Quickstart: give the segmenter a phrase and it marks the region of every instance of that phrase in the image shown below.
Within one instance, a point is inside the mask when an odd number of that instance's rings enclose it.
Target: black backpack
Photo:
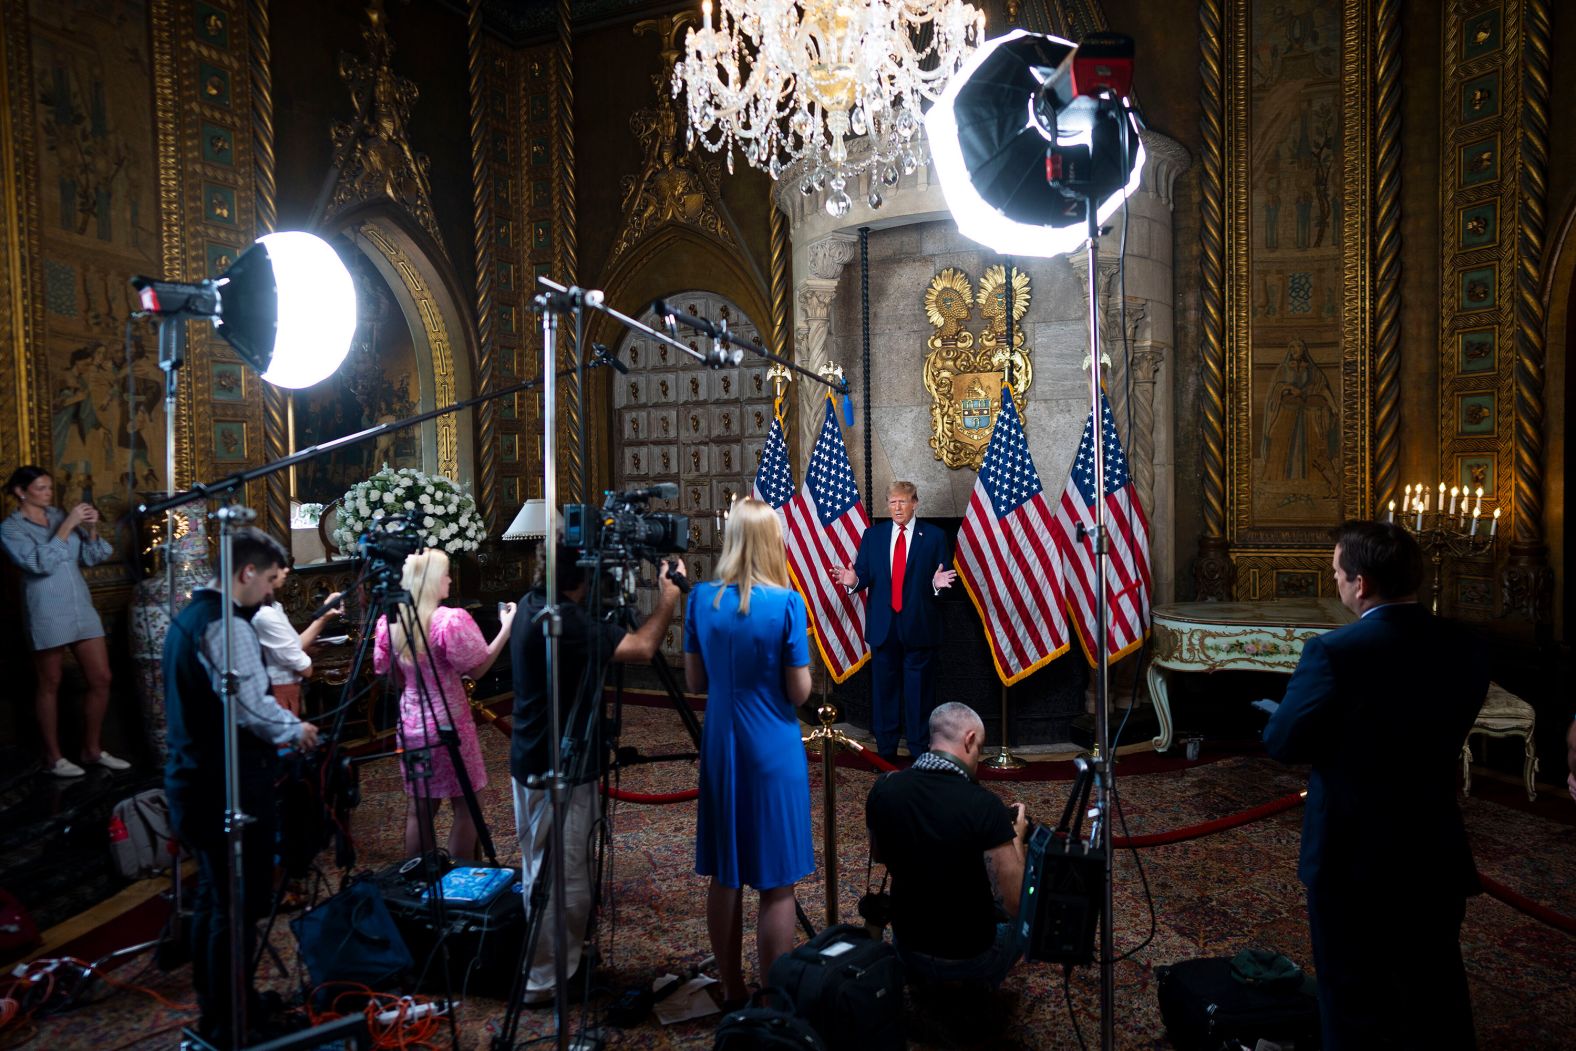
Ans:
[[[826,1045],[809,1023],[795,1013],[792,997],[783,989],[772,988],[754,993],[748,1006],[727,1014],[717,1026],[714,1051],[827,1051]],[[778,1006],[766,1006],[763,1001],[769,994]]]
[[[1180,1051],[1213,1051],[1240,1043],[1251,1047],[1261,1038],[1294,1045],[1300,1051],[1320,1046],[1320,1024],[1314,980],[1284,957],[1261,950],[1247,950],[1232,957],[1194,959],[1155,969],[1160,1012],[1172,1041]]]
[[[903,1034],[903,972],[894,947],[880,939],[873,939],[866,927],[846,924],[827,927],[808,942],[783,955],[771,966],[770,985],[788,990],[801,1015],[820,1033],[831,1051],[887,1051],[906,1047]]]

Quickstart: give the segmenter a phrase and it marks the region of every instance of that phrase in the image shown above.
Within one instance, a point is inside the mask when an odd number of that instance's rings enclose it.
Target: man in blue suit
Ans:
[[[1469,994],[1458,941],[1467,897],[1480,889],[1456,794],[1460,749],[1486,695],[1489,676],[1486,651],[1460,627],[1435,618],[1416,601],[1423,570],[1422,552],[1409,533],[1397,525],[1355,520],[1338,528],[1332,565],[1337,592],[1358,621],[1308,641],[1282,701],[1263,733],[1268,753],[1283,762],[1311,763],[1298,877],[1305,884],[1325,1051],[1391,1047],[1468,1048],[1475,1046]]]
[[[919,499],[915,483],[897,480],[888,491],[889,522],[876,522],[864,533],[854,565],[831,567],[832,579],[852,592],[870,588],[865,636],[872,653],[872,727],[879,754],[890,763],[897,758],[900,713],[912,755],[918,756],[928,750],[928,719],[935,706],[931,663],[942,636],[941,616],[937,604],[940,592],[954,583],[949,539],[939,526],[914,519]]]

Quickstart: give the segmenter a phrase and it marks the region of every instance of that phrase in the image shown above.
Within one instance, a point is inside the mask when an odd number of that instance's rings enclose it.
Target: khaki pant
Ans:
[[[531,961],[526,990],[526,997],[553,990],[555,981],[553,950],[557,903],[552,901],[552,872],[542,865],[551,838],[552,812],[549,793],[544,789],[531,789],[511,780],[515,813],[522,858],[522,881],[528,917],[533,886],[538,878],[547,880],[548,905]],[[565,810],[565,910],[567,933],[566,976],[573,976],[581,961],[593,897],[591,840],[596,812],[597,785],[593,782],[568,788],[561,793],[560,802]]]

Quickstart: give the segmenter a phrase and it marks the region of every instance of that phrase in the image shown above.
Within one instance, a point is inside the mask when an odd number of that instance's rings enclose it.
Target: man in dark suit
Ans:
[[[1424,564],[1417,542],[1398,525],[1355,520],[1338,528],[1332,565],[1337,592],[1359,620],[1306,642],[1300,662],[1263,735],[1267,751],[1281,761],[1311,763],[1298,877],[1305,883],[1325,1051],[1383,1047],[1469,1048],[1475,1046],[1470,1000],[1458,942],[1466,897],[1480,890],[1456,795],[1461,747],[1485,697],[1489,676],[1485,650],[1460,627],[1435,618],[1416,601]]]
[[[935,706],[931,662],[943,630],[937,602],[940,592],[954,583],[949,539],[939,526],[914,519],[919,499],[915,483],[897,480],[888,491],[889,522],[876,522],[864,534],[853,566],[831,566],[831,578],[852,592],[870,588],[865,636],[872,653],[872,728],[880,755],[889,762],[897,758],[900,713],[912,755],[918,756],[928,750],[928,719]]]

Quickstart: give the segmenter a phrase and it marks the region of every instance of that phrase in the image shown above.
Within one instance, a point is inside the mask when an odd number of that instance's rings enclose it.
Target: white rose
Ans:
[[[381,508],[370,513],[373,521],[381,520],[384,516],[384,512]]]
[[[435,521],[433,517],[428,515],[423,518],[422,523],[424,527],[430,529],[435,525]]]
[[[405,500],[404,505],[405,509],[410,510],[414,510],[416,506],[415,502],[411,500]]]
[[[391,491],[385,491],[382,495],[382,499],[384,503],[393,503],[395,499],[395,494]]]

